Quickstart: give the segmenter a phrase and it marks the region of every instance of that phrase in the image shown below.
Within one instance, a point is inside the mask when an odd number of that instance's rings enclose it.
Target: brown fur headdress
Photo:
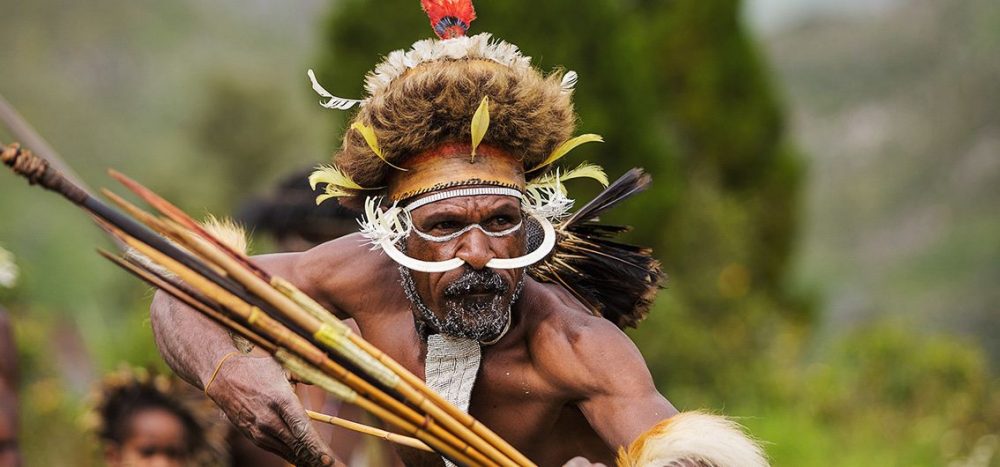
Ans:
[[[366,99],[341,99],[322,87],[310,69],[309,74],[314,90],[324,98],[323,107],[344,110],[360,106],[331,165],[318,168],[309,178],[312,188],[323,185],[317,204],[337,196],[343,205],[365,208],[360,230],[375,248],[380,248],[406,267],[430,272],[455,267],[452,260],[424,264],[393,250],[396,242],[410,234],[409,210],[443,197],[500,194],[519,197],[541,237],[559,239],[539,241],[551,252],[523,256],[529,260],[496,267],[525,267],[536,280],[563,284],[595,314],[603,316],[623,327],[633,326],[644,317],[662,281],[662,271],[648,250],[615,242],[613,238],[625,228],[596,225],[596,215],[645,188],[649,177],[635,169],[566,220],[573,204],[562,182],[572,178],[591,178],[608,187],[608,178],[600,167],[585,163],[572,170],[547,169],[579,144],[603,141],[599,135],[588,134],[572,137],[577,123],[571,98],[578,77],[574,71],[543,74],[514,45],[494,39],[490,34],[463,35],[475,15],[469,0],[422,0],[439,38],[418,41],[408,49],[391,52],[366,78]],[[391,200],[392,207],[380,206],[382,197]]]
[[[392,52],[366,78],[366,90],[371,94],[364,100],[339,99],[321,87],[310,72],[315,90],[329,100],[324,107],[343,109],[360,106],[343,141],[342,148],[334,157],[332,166],[313,175],[312,184],[327,183],[327,195],[348,198],[370,195],[388,195],[394,199],[401,199],[386,188],[394,179],[411,177],[409,161],[412,157],[461,143],[474,163],[477,145],[486,147],[518,159],[521,179],[524,173],[535,172],[557,160],[560,148],[570,148],[583,142],[601,140],[595,134],[568,146],[576,123],[571,97],[576,73],[557,71],[546,75],[530,65],[530,57],[521,54],[517,47],[483,33],[470,37],[462,36],[441,40],[429,39],[416,42],[409,50]],[[466,167],[469,185],[479,181],[480,167]],[[477,121],[484,122],[477,136]]]
[[[482,142],[519,157],[526,168],[531,168],[540,163],[561,143],[569,139],[575,127],[575,116],[569,93],[563,91],[560,72],[545,77],[536,69],[529,67],[514,68],[479,58],[426,62],[407,71],[370,98],[353,120],[371,127],[377,136],[385,158],[390,163],[404,167],[407,158],[449,142],[470,142],[472,118],[484,97],[489,97],[489,127]],[[333,161],[362,186],[386,186],[386,177],[393,169],[374,156],[360,132],[351,130],[345,137],[342,148]]]

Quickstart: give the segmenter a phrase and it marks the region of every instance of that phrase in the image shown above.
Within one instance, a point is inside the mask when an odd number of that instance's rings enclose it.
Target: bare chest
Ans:
[[[499,348],[488,347],[483,349],[480,366],[472,392],[469,413],[540,465],[560,465],[574,456],[583,455],[595,460],[611,461],[611,451],[597,435],[569,397],[550,385],[533,365],[528,350],[522,345],[506,345]],[[417,335],[410,315],[373,327],[361,326],[364,337],[423,380],[425,372],[424,361],[426,349]],[[436,455],[425,458],[412,453],[400,452],[408,465],[437,465]]]

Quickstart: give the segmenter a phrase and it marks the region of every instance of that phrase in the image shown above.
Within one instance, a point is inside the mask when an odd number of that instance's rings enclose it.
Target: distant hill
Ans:
[[[906,1],[884,14],[868,18],[813,20],[772,36],[764,43],[771,62],[785,89],[795,117],[793,132],[810,160],[807,210],[799,261],[799,285],[821,293],[826,298],[828,331],[837,331],[861,321],[886,317],[914,322],[928,329],[943,329],[976,336],[992,355],[994,363],[1000,362],[1000,190],[1000,38],[1000,3],[989,0],[934,1]]]

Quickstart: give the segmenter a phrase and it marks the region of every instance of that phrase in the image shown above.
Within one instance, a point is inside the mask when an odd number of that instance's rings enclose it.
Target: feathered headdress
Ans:
[[[614,242],[611,238],[625,228],[594,225],[597,214],[647,186],[649,178],[640,172],[631,173],[568,219],[572,204],[563,182],[576,178],[590,178],[607,187],[609,182],[601,167],[585,163],[570,171],[556,167],[568,153],[584,143],[604,141],[596,134],[573,136],[576,120],[571,98],[579,76],[573,71],[542,74],[514,44],[494,39],[489,34],[465,35],[476,14],[470,0],[422,0],[422,5],[438,38],[416,41],[410,49],[393,51],[365,77],[366,98],[350,99],[335,96],[320,85],[311,69],[308,73],[314,90],[324,98],[323,107],[345,110],[359,107],[332,164],[318,168],[309,178],[310,185],[321,190],[316,203],[337,197],[344,205],[367,208],[361,227],[371,243],[408,267],[424,271],[445,270],[455,264],[419,264],[393,248],[396,241],[408,233],[408,209],[441,193],[509,194],[518,197],[542,239],[539,253],[522,261],[495,260],[489,267],[522,267],[533,264],[529,271],[536,279],[563,284],[596,313],[604,315],[621,326],[633,325],[645,314],[663,275],[648,250]],[[614,284],[623,278],[629,284]]]

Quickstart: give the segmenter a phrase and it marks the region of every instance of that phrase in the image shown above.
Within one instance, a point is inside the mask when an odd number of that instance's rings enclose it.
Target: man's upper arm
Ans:
[[[610,322],[602,318],[588,317],[578,325],[572,326],[566,335],[563,363],[557,371],[560,379],[581,392],[578,406],[596,432],[613,448],[625,446],[658,422],[675,415],[677,411],[656,389],[646,364],[638,350],[629,338]]]
[[[322,253],[316,248],[303,252],[267,254],[253,257],[252,260],[263,269],[272,275],[286,280],[311,297],[342,320],[352,317],[333,305],[332,295],[328,293],[324,282],[318,273],[315,256]]]
[[[394,283],[394,278],[381,278],[385,273],[384,263],[386,259],[372,253],[361,241],[358,235],[351,235],[336,239],[300,253],[284,253],[256,256],[252,259],[261,267],[271,274],[285,279],[318,302],[341,319],[356,318],[355,314],[360,310],[363,296],[370,295],[371,284],[377,284],[384,280]]]

